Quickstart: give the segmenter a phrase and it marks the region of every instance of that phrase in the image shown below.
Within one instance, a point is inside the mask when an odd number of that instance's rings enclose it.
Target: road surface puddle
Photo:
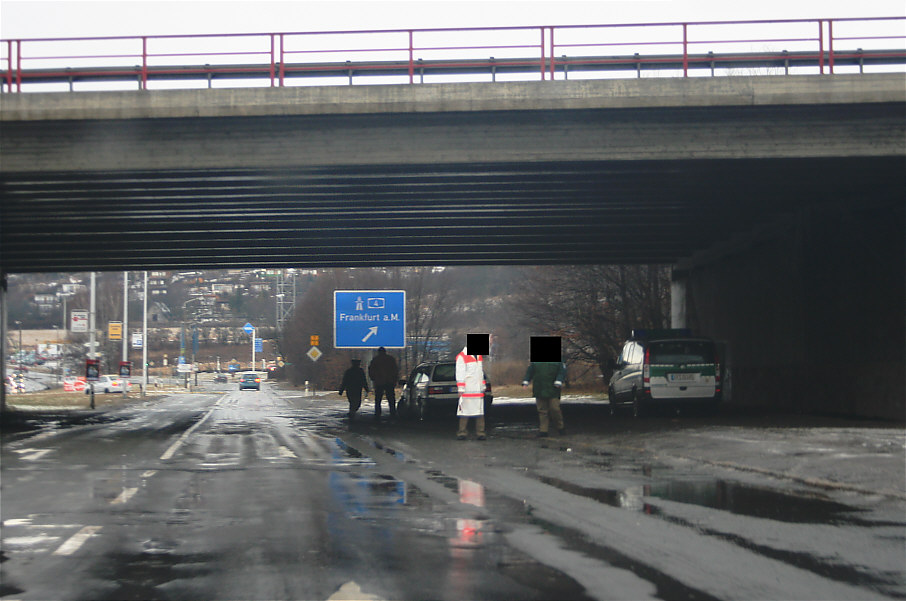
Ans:
[[[198,586],[198,580],[212,572],[216,557],[210,554],[178,554],[172,549],[161,550],[154,548],[134,554],[116,553],[105,556],[105,562],[95,569],[95,577],[105,584],[90,583],[90,592],[80,598],[90,598],[99,600],[146,599],[197,598],[203,595]]]
[[[337,472],[328,475],[331,510],[326,522],[333,552],[339,556],[350,553],[345,545],[362,546],[362,533],[349,527],[347,520],[370,526],[374,530],[373,538],[386,546],[381,551],[385,562],[409,562],[417,556],[419,564],[433,573],[436,583],[419,578],[412,580],[412,598],[435,598],[438,582],[452,598],[498,598],[500,591],[512,590],[513,582],[536,591],[540,598],[554,598],[587,599],[583,588],[565,574],[540,563],[508,545],[497,522],[480,511],[463,513],[461,508],[433,499],[416,486],[386,474]],[[490,498],[481,484],[468,480],[447,477],[440,472],[429,472],[430,477],[457,492],[459,504],[484,509]],[[532,592],[525,598],[535,598]]]
[[[687,481],[681,480],[654,482],[625,489],[590,488],[549,476],[538,476],[539,481],[570,493],[589,498],[614,507],[654,513],[657,509],[652,506],[652,498],[705,507],[751,517],[801,524],[829,524],[833,525],[852,524],[865,525],[864,521],[854,515],[861,510],[815,495],[807,496],[722,480]]]

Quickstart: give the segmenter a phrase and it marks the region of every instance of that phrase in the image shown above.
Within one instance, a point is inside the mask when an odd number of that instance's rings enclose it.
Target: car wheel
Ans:
[[[616,395],[614,390],[611,386],[608,390],[609,410],[609,416],[616,416]]]
[[[632,407],[633,417],[639,418],[645,415],[646,410],[637,391],[633,391],[632,403]]]

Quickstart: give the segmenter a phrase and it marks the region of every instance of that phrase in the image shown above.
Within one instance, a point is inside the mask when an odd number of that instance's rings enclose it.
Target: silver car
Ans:
[[[428,362],[420,364],[412,371],[407,379],[400,382],[403,387],[397,406],[398,413],[404,416],[414,416],[421,420],[425,419],[429,414],[442,408],[455,409],[459,399],[455,371],[455,361],[446,362]],[[486,414],[493,401],[491,384],[485,373],[486,388],[484,398],[485,412]]]

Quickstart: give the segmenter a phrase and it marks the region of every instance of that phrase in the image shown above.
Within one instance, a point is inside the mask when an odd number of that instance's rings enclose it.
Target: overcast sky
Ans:
[[[10,38],[197,33],[272,32],[521,25],[548,25],[705,20],[902,16],[906,13],[906,3],[902,0],[759,0],[755,2],[741,2],[734,0],[608,0],[586,1],[554,0],[493,1],[483,0],[425,0],[417,1],[353,0],[314,1],[126,0],[94,1],[72,0],[0,0],[0,37]]]

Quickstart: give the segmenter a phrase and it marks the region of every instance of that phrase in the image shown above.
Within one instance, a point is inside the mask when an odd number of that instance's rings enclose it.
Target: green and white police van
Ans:
[[[608,389],[612,411],[628,407],[637,417],[653,406],[699,405],[715,409],[721,398],[721,379],[720,362],[715,343],[710,339],[691,336],[691,331],[684,329],[666,330],[633,330],[631,338],[624,343],[621,354],[611,365],[613,372]]]

